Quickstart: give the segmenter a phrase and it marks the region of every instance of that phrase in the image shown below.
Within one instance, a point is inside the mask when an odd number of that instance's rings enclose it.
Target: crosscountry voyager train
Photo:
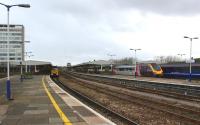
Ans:
[[[141,64],[137,64],[136,67],[136,75],[135,72],[135,66],[131,65],[123,65],[115,66],[114,69],[114,74],[123,75],[130,75],[145,76],[162,77],[163,75],[163,71],[160,66],[161,65],[159,65],[155,63],[139,63]]]

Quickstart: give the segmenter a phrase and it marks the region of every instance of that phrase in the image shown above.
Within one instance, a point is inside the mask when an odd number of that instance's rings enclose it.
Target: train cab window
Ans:
[[[151,64],[154,70],[161,70],[160,66],[156,64]]]

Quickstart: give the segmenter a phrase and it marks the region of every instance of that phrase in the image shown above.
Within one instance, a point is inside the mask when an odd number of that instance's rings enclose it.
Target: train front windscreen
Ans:
[[[159,71],[161,70],[161,67],[159,65],[155,64],[151,64],[154,70]]]

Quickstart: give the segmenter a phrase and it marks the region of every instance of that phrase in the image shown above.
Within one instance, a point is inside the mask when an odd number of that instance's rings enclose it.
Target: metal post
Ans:
[[[27,74],[27,61],[25,61],[25,71]]]
[[[136,67],[137,63],[136,52],[136,48],[135,51],[135,66],[134,75],[136,79],[136,71],[137,65]]]
[[[191,72],[192,74],[191,64],[192,58],[191,60],[192,52],[192,38],[190,38],[190,61],[189,65],[190,63],[189,69],[190,67],[189,71],[190,75],[189,73],[189,81],[191,82],[192,77]]]
[[[35,64],[35,74],[37,71],[36,65]]]
[[[29,74],[31,71],[31,65],[29,65]]]
[[[23,72],[22,63],[22,59],[20,63],[21,67],[21,83],[23,80]]]
[[[113,73],[113,63],[112,65],[113,61],[112,57],[117,55],[111,54],[106,54],[111,57],[111,66],[110,64],[111,70],[112,75]]]
[[[27,52],[25,52],[25,73],[27,73],[27,59],[26,61]]]
[[[191,64],[192,60],[192,40],[194,39],[198,39],[198,37],[195,37],[191,38],[193,37],[184,36],[184,38],[186,38],[190,39],[190,57],[189,61],[190,59],[189,68],[189,82],[191,82],[192,76],[192,68]]]
[[[10,36],[9,31],[9,12],[10,8],[8,5],[7,10],[7,80],[6,84],[7,90],[7,99],[10,100],[11,98],[11,89],[10,85],[11,87],[10,82],[10,56],[9,52],[10,54],[9,49],[10,49],[9,42],[9,34]]]
[[[30,8],[30,5],[28,4],[22,4],[12,5],[8,5],[1,3],[0,4],[1,5],[2,5],[6,7],[7,9],[7,79],[6,84],[7,90],[6,88],[7,94],[7,99],[10,100],[11,98],[11,87],[10,83],[11,85],[10,80],[10,55],[9,48],[10,50],[9,36],[10,36],[9,31],[9,12],[11,7],[15,6],[27,8]]]
[[[138,50],[142,50],[140,49],[131,49],[129,50],[134,50],[135,52],[135,65],[134,76],[136,79],[136,74],[137,62],[136,51]],[[134,66],[134,63],[133,64]]]

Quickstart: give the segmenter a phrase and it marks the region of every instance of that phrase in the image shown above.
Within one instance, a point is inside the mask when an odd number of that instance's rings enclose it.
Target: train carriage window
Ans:
[[[147,72],[151,72],[152,71],[150,67],[148,66],[147,68]]]
[[[199,66],[196,66],[192,67],[192,73],[196,73],[199,74],[200,72],[200,67]]]

